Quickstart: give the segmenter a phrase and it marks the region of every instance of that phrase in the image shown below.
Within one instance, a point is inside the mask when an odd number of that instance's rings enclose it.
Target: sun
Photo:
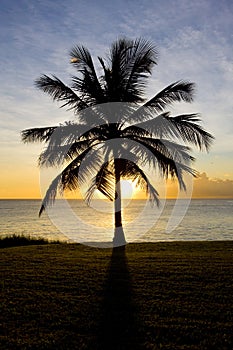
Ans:
[[[136,184],[133,181],[124,179],[122,180],[121,181],[121,194],[123,199],[132,198],[137,190],[136,188]]]

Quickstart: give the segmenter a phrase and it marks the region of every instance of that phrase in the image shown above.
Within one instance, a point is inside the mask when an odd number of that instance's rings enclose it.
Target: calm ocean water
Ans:
[[[146,242],[184,240],[233,240],[233,200],[227,199],[206,199],[198,200],[196,199],[191,201],[184,217],[184,212],[187,207],[187,203],[183,200],[179,200],[175,205],[175,200],[167,200],[163,202],[160,208],[152,207],[143,200],[124,200],[124,209],[123,209],[125,233],[128,242],[135,241]],[[38,218],[38,211],[40,207],[41,200],[0,200],[0,235],[20,234],[43,237],[49,239],[71,240],[74,239],[79,242],[96,241],[111,241],[113,233],[112,225],[113,221],[112,208],[112,204],[104,201],[96,201],[91,208],[87,207],[85,203],[81,200],[72,200],[64,203],[58,200],[56,206]]]

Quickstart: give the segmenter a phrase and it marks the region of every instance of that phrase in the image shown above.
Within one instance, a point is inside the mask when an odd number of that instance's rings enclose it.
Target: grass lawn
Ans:
[[[233,241],[231,242],[186,242],[130,244],[123,249],[98,249],[76,244],[54,244],[4,248],[0,250],[1,281],[0,288],[1,293],[0,300],[0,350],[33,349],[81,350],[86,349],[199,349],[233,349]]]

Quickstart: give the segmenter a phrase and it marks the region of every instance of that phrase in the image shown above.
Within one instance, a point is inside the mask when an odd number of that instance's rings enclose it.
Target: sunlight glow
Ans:
[[[136,184],[130,180],[129,180],[123,179],[125,180],[121,180],[121,190],[122,198],[124,199],[128,198],[132,198],[136,193],[137,191]]]

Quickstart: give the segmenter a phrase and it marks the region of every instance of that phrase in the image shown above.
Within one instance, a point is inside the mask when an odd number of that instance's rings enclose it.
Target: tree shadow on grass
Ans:
[[[141,349],[140,344],[136,309],[133,303],[132,294],[131,282],[127,264],[126,249],[125,245],[120,247],[113,248],[104,293],[104,298],[102,306],[102,319],[100,323],[99,335],[99,349]]]

